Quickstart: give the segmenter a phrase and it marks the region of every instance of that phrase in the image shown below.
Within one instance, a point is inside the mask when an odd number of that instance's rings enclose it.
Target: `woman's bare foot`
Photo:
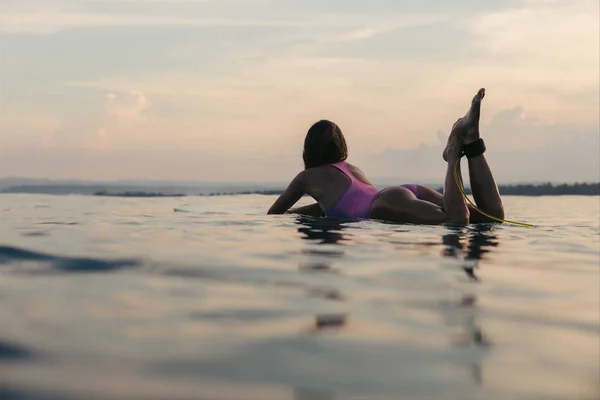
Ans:
[[[470,108],[466,115],[458,122],[458,126],[456,128],[462,130],[461,134],[464,144],[472,143],[480,138],[479,125],[480,118],[481,102],[485,96],[485,89],[482,87],[474,97]]]
[[[452,128],[445,148],[443,151],[443,157],[444,161],[448,162],[448,154],[456,151],[457,146],[458,147],[462,148],[463,143],[462,138],[462,124],[459,124],[463,118],[459,118],[454,124]]]
[[[468,144],[478,140],[480,136],[479,129],[480,112],[482,99],[485,97],[485,89],[481,88],[473,98],[471,106],[469,110],[463,118],[461,118],[454,124],[448,140],[448,144],[443,152],[443,157],[446,162],[447,160],[449,147],[451,143],[456,143],[452,136],[459,136],[464,144]]]

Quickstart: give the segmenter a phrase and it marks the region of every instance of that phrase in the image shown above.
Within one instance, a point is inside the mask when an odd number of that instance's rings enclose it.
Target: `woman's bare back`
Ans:
[[[351,185],[351,178],[339,169],[332,165],[325,165],[313,168],[301,172],[304,176],[307,193],[317,201],[322,210],[327,210],[334,206],[349,188]],[[360,169],[352,164],[346,163],[348,168],[354,177],[364,183],[374,187],[374,186]]]

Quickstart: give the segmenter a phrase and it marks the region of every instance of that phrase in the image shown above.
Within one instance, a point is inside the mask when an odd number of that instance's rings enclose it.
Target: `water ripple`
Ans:
[[[139,261],[135,260],[110,260],[82,257],[68,257],[56,256],[9,246],[0,246],[0,264],[9,264],[15,262],[34,261],[43,262],[52,270],[73,273],[87,273],[110,272],[122,269],[133,268],[140,265]]]
[[[0,339],[0,363],[8,361],[21,361],[35,358],[34,352],[25,347],[8,341],[4,341]]]

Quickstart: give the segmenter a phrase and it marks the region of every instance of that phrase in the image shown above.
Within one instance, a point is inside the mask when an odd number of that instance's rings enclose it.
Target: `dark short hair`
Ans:
[[[343,134],[340,128],[333,122],[326,120],[321,120],[313,124],[308,131],[304,143],[303,157],[305,169],[316,167],[323,165],[335,163],[346,160],[348,155],[347,145]]]

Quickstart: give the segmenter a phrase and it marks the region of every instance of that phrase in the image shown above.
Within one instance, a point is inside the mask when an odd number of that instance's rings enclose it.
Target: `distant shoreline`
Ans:
[[[141,191],[131,192],[129,191],[117,193],[109,193],[105,191],[98,191],[93,194],[94,196],[115,197],[183,197],[187,195],[179,193],[171,194],[166,194],[158,192],[147,192]]]
[[[199,192],[203,189],[196,187],[176,188],[164,187],[124,186],[78,185],[73,184],[67,185],[54,184],[38,185],[33,184],[13,186],[0,190],[0,194],[17,194],[84,195],[112,197],[141,197],[150,198],[154,197],[217,196],[250,195],[280,195],[284,189],[258,189],[254,187],[250,189],[240,187],[208,192],[208,188],[204,188],[205,192]],[[499,185],[500,195],[525,196],[563,196],[567,195],[590,196],[600,196],[600,183],[553,184],[547,183],[545,184],[531,184]],[[467,187],[464,192],[471,195],[471,190]],[[441,193],[442,189],[438,186],[437,190]]]
[[[572,195],[577,195],[596,196],[600,195],[600,183],[567,184],[555,185],[549,183],[536,185],[530,184],[508,185],[498,185],[501,195],[530,196],[549,196]],[[203,196],[245,195],[280,195],[284,190],[256,190],[252,191],[228,192],[218,192],[202,195]],[[465,188],[465,193],[472,194],[471,188]],[[437,191],[443,194],[443,188],[439,187]]]

